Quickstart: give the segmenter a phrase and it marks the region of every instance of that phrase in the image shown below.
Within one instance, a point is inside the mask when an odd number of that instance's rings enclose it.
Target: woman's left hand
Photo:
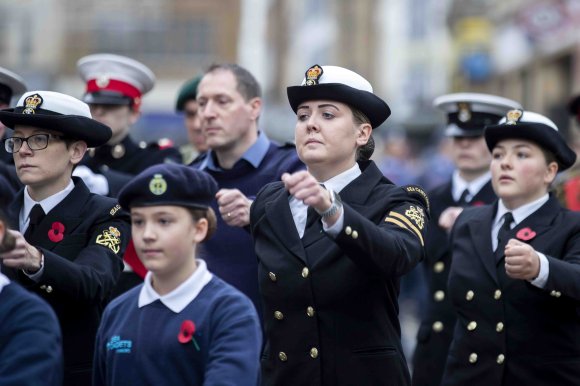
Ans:
[[[319,212],[327,211],[332,204],[329,191],[322,187],[318,181],[307,171],[299,171],[291,174],[285,172],[281,178],[287,191],[297,199],[303,201],[305,205],[312,207]]]
[[[534,280],[539,274],[540,268],[540,260],[538,255],[534,249],[529,244],[523,243],[515,239],[510,239],[505,248],[505,264],[506,274],[513,279]]]

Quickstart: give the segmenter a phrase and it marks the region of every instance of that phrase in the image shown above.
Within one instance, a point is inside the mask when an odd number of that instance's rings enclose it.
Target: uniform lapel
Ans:
[[[550,199],[541,207],[537,211],[533,213],[512,229],[510,236],[513,238],[517,238],[521,230],[528,228],[526,231],[534,232],[535,234],[533,237],[526,240],[528,232],[523,232],[527,235],[520,235],[520,241],[525,242],[533,246],[535,241],[544,233],[550,230],[555,217],[559,214],[561,207],[557,199],[550,195]]]
[[[306,263],[306,255],[297,231],[296,228],[289,205],[289,194],[282,188],[275,199],[265,204],[265,209],[264,209],[271,229],[288,250]]]
[[[499,284],[497,276],[495,260],[494,254],[492,249],[491,234],[492,221],[497,209],[497,201],[495,204],[488,207],[484,216],[469,223],[470,236],[476,253],[486,270],[496,283]]]

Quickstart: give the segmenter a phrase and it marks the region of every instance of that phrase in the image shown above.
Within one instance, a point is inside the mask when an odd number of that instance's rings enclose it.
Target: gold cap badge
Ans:
[[[308,86],[317,85],[319,84],[319,78],[323,75],[323,71],[322,67],[316,64],[311,67],[307,70],[305,74],[306,80],[305,84]]]
[[[24,102],[25,104],[25,108],[22,112],[22,114],[35,114],[35,110],[41,105],[42,105],[43,101],[42,97],[38,94],[34,94],[26,98]]]
[[[507,120],[506,124],[511,125],[515,125],[523,115],[523,112],[520,110],[514,109],[516,110],[511,110],[507,112],[506,118]]]
[[[161,174],[155,174],[153,178],[151,180],[149,184],[149,190],[155,195],[161,195],[165,193],[167,189],[167,184],[165,180]]]
[[[470,120],[472,116],[469,104],[464,102],[460,102],[462,103],[458,103],[458,119],[459,121],[464,123],[469,121]]]

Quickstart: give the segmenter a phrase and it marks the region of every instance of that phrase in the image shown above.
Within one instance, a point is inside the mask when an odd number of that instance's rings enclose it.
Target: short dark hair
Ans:
[[[206,236],[202,242],[208,241],[215,232],[217,228],[217,219],[216,215],[214,211],[211,207],[206,208],[208,209],[187,208],[195,222],[203,218],[207,219],[208,223],[208,228]]]
[[[235,77],[237,84],[236,89],[244,98],[247,101],[257,97],[261,98],[261,88],[255,77],[247,70],[237,64],[231,63],[224,63],[220,64],[212,64],[204,73],[203,75],[222,70],[231,72]]]

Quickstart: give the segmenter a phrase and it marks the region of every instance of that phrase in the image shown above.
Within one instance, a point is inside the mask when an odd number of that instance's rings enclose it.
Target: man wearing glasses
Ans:
[[[111,128],[92,119],[89,108],[85,103],[64,94],[46,91],[34,91],[22,95],[15,108],[0,111],[0,121],[14,130],[11,136],[3,140],[4,149],[13,156],[18,177],[24,186],[8,208],[8,214],[19,231],[11,231],[16,240],[15,249],[0,254],[0,267],[4,274],[40,296],[52,306],[59,319],[63,334],[63,347],[65,370],[64,385],[90,385],[95,336],[101,314],[122,269],[122,256],[130,235],[128,214],[121,210],[115,199],[92,194],[80,178],[71,177],[73,169],[82,159],[88,147],[100,146],[111,138]]]

